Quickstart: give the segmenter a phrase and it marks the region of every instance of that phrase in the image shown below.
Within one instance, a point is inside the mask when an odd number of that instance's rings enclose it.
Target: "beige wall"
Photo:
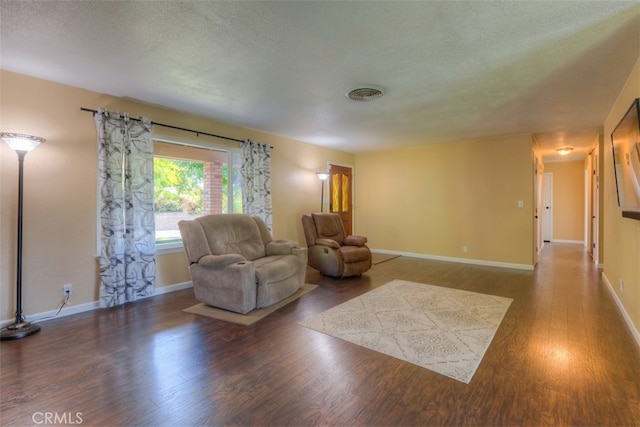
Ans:
[[[371,248],[437,257],[459,258],[525,266],[533,266],[533,168],[532,139],[530,135],[515,135],[406,149],[356,154],[356,197],[355,216],[356,232],[367,236]],[[517,207],[520,200],[524,202],[524,208]],[[463,252],[463,246],[467,246],[468,252]]]
[[[300,217],[304,212],[317,211],[321,189],[315,171],[326,169],[327,162],[354,164],[353,155],[219,123],[193,115],[179,113],[126,100],[0,70],[0,131],[32,134],[46,138],[47,142],[26,156],[25,165],[23,276],[23,308],[25,316],[57,309],[62,300],[62,284],[69,283],[74,285],[72,301],[75,305],[96,301],[98,296],[96,250],[96,133],[92,115],[79,109],[104,107],[137,116],[148,116],[154,121],[240,139],[250,138],[273,146],[272,173],[274,236],[304,242]],[[5,143],[0,143],[0,321],[13,318],[15,309],[17,194],[17,156]],[[183,253],[159,255],[157,266],[157,287],[189,281]],[[194,134],[158,128],[155,133],[182,138],[196,138]],[[225,141],[200,136],[200,139],[224,146]]]
[[[585,161],[549,162],[544,164],[544,173],[553,173],[553,222],[552,239],[561,241],[584,242],[585,232]]]
[[[636,332],[640,331],[640,221],[631,219],[623,218],[618,207],[614,177],[610,135],[617,124],[624,115],[634,99],[640,97],[640,57],[604,123],[604,236],[604,274],[607,280],[611,285],[628,316],[635,326]],[[619,284],[620,279],[624,282],[624,292],[620,291]]]

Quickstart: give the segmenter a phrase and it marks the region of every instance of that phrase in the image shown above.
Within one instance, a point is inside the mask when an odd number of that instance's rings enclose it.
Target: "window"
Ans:
[[[155,139],[154,144],[154,186],[155,234],[157,247],[160,253],[167,249],[182,248],[182,243],[177,223],[182,219],[192,219],[206,214],[227,213],[242,213],[242,198],[240,182],[240,151],[226,148],[211,148]]]

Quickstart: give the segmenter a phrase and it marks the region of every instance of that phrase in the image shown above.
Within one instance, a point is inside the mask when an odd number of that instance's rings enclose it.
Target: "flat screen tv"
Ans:
[[[636,98],[633,103],[614,130],[611,136],[618,202],[623,217],[632,218],[640,220],[640,98]]]

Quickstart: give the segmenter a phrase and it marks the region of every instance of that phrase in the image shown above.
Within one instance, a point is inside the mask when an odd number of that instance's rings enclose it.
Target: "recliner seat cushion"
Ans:
[[[256,274],[257,283],[261,284],[280,281],[288,278],[297,273],[299,260],[295,255],[283,255],[281,256],[270,256],[261,258],[254,261]]]
[[[370,253],[369,249],[365,247],[347,246],[342,246],[339,250],[343,257],[344,263],[351,263],[363,261],[368,261],[370,258]]]
[[[257,286],[256,308],[261,308],[269,306],[286,298],[293,294],[301,285],[299,275],[299,259],[294,255],[285,255],[281,256],[271,256],[259,259],[254,261]]]

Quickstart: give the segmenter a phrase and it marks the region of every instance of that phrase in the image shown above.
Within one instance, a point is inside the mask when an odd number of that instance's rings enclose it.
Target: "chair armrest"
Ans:
[[[206,255],[202,257],[198,260],[198,265],[209,268],[222,268],[232,264],[246,260],[242,255],[236,254],[226,254],[224,255]]]
[[[316,245],[327,246],[335,249],[339,249],[341,247],[340,246],[335,240],[323,238],[318,238],[320,239],[316,239],[315,243]]]
[[[363,246],[366,242],[367,244],[367,238],[368,237],[348,235],[344,240],[344,245],[353,246]]]
[[[292,249],[298,247],[297,242],[288,240],[273,240],[267,244],[265,248],[267,256],[278,255],[287,255],[292,253]]]
[[[298,257],[300,261],[303,266],[306,266],[308,261],[308,248],[304,247],[305,248],[302,248],[297,247],[292,249],[292,254]]]

